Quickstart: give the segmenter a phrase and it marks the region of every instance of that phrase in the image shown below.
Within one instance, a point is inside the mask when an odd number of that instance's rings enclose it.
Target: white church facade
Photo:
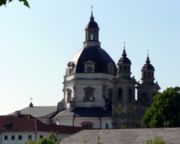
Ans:
[[[122,55],[116,65],[112,58],[109,55],[101,46],[99,39],[99,27],[92,13],[91,14],[90,20],[85,30],[85,40],[83,44],[83,47],[67,64],[63,85],[64,98],[59,102],[57,106],[51,107],[35,107],[32,103],[26,108],[18,111],[23,114],[30,114],[46,123],[54,123],[59,125],[72,126],[80,126],[88,129],[93,128],[103,129],[129,127],[141,127],[141,119],[145,111],[152,101],[153,96],[157,93],[160,88],[157,82],[154,82],[154,72],[155,70],[153,66],[150,62],[149,56],[148,55],[146,61],[141,70],[142,74],[141,82],[137,82],[134,77],[131,76],[131,62],[127,55],[125,48],[123,50]],[[137,89],[137,98],[135,98],[135,92]]]

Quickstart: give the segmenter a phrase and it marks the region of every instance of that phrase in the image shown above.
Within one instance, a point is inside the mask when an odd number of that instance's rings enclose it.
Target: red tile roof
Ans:
[[[72,134],[77,132],[83,129],[80,127],[64,126],[52,124],[46,124],[35,118],[30,115],[20,115],[16,116],[12,115],[7,115],[5,116],[0,116],[0,132],[32,132],[36,131],[47,132],[55,132],[67,134]]]

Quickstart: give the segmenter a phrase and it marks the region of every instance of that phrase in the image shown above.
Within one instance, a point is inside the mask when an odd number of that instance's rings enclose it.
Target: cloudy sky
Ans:
[[[155,73],[156,81],[158,81],[162,91],[166,88],[172,86],[178,86],[180,83],[180,32],[180,0],[89,0],[56,0],[50,1],[38,0],[29,0],[31,8],[30,10],[17,1],[11,3],[6,6],[0,7],[0,97],[0,114],[7,114],[28,106],[30,102],[30,97],[32,97],[34,105],[56,105],[63,97],[62,89],[64,84],[62,84],[66,66],[69,60],[78,50],[82,48],[85,34],[84,29],[89,20],[91,8],[92,4],[95,19],[98,23],[100,28],[100,39],[102,48],[106,50],[116,63],[121,55],[123,47],[123,41],[126,41],[126,48],[128,56],[131,60],[132,64],[132,75],[139,81],[141,76],[141,69],[145,61],[147,54],[147,50],[149,50],[150,59],[156,70]]]

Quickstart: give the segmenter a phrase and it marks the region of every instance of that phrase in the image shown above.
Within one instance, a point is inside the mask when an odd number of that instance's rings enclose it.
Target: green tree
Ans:
[[[53,133],[47,137],[40,139],[36,141],[29,141],[25,144],[59,144],[60,143],[60,139],[58,139],[57,135]]]
[[[12,2],[14,0],[0,0],[0,6],[5,5],[8,3]],[[26,0],[20,0],[18,1],[23,2],[24,5],[28,7],[30,7],[28,1]]]
[[[176,127],[180,126],[180,88],[178,87],[174,87],[176,88],[168,88],[161,93],[158,93],[153,99],[152,105],[150,107],[146,112],[143,118],[143,123],[148,127]]]
[[[147,140],[145,144],[166,144],[166,142],[160,137],[155,137],[155,138],[148,140]]]

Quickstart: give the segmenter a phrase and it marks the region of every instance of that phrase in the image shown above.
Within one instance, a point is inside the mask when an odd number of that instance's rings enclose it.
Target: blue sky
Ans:
[[[34,105],[56,105],[62,98],[63,78],[68,61],[78,50],[82,48],[85,34],[84,29],[89,20],[91,7],[93,5],[94,16],[100,27],[100,39],[102,48],[107,51],[116,63],[121,55],[123,47],[123,41],[126,41],[126,48],[128,56],[131,60],[132,64],[132,73],[138,81],[141,76],[141,69],[145,61],[147,54],[147,49],[149,50],[150,58],[152,63],[156,69],[155,74],[156,79],[161,87],[161,91],[170,86],[178,86],[180,83],[180,70],[179,66],[180,58],[180,8],[180,0],[113,0],[109,1],[101,0],[57,0],[44,2],[44,0],[29,0],[31,8],[30,10],[17,1],[11,3],[4,7],[0,7],[0,45],[0,96],[1,100],[0,107],[0,114],[7,114],[19,109],[27,107],[32,96]]]

